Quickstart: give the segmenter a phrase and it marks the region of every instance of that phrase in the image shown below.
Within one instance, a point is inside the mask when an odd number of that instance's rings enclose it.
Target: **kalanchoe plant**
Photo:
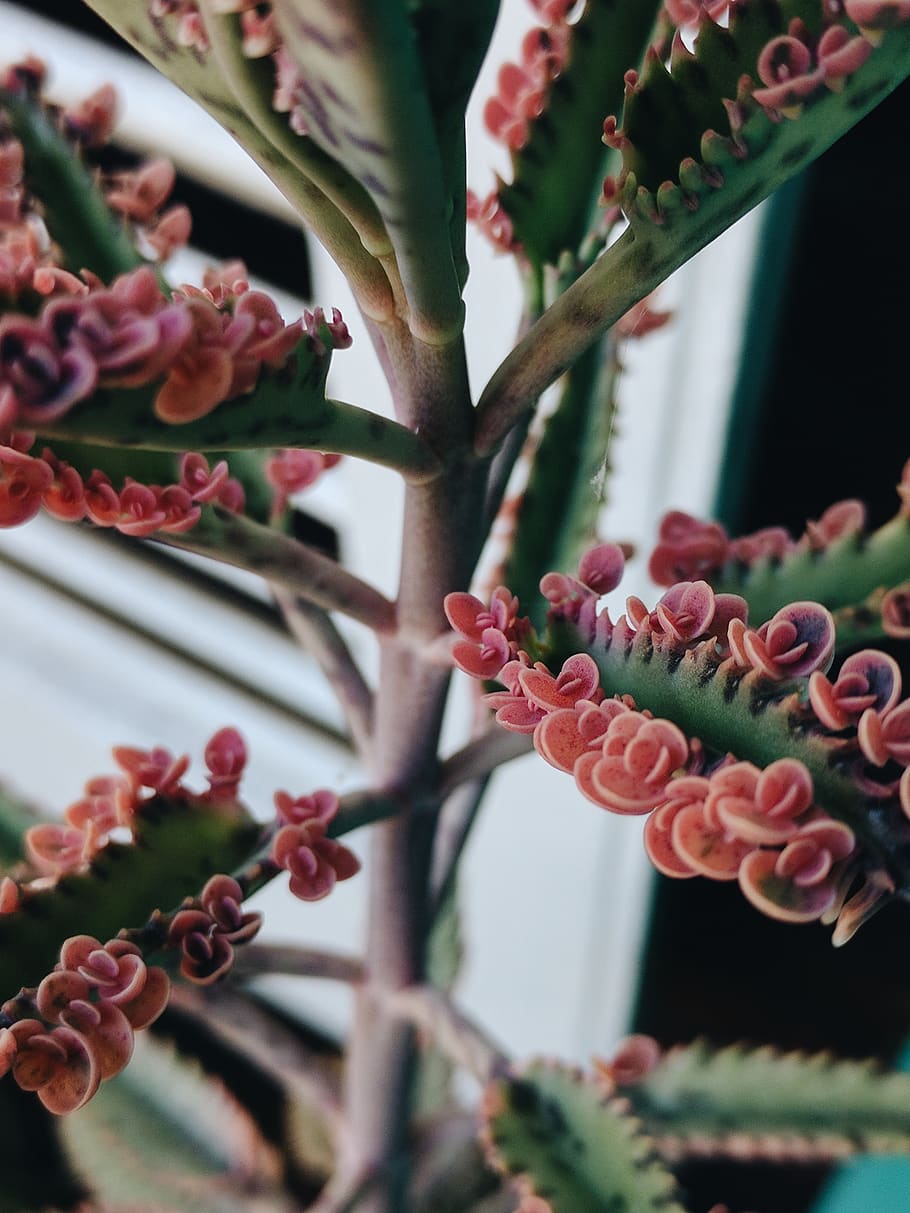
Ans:
[[[910,463],[893,519],[871,532],[859,501],[834,504],[797,539],[777,527],[732,540],[721,525],[672,512],[659,525],[649,571],[663,591],[612,608],[631,549],[598,534],[597,472],[607,461],[621,343],[668,320],[648,296],[676,269],[856,123],[910,72],[910,2],[893,0],[532,0],[536,25],[500,72],[485,123],[512,154],[512,178],[484,196],[466,190],[463,116],[498,15],[495,0],[88,0],[100,15],[225,126],[267,173],[348,279],[360,316],[316,308],[289,322],[235,260],[192,285],[170,282],[167,258],[191,236],[188,209],[168,204],[175,172],[163,159],[117,173],[95,167],[114,126],[116,98],[107,86],[71,109],[50,102],[38,59],[6,66],[0,85],[0,525],[19,526],[39,514],[177,547],[258,573],[335,690],[362,766],[362,791],[276,790],[271,825],[258,825],[240,798],[247,747],[232,727],[207,745],[208,790],[186,786],[187,757],[117,747],[119,774],[91,779],[60,820],[32,823],[0,887],[0,1111],[5,1121],[33,1091],[57,1171],[50,1188],[0,1148],[12,1208],[287,1209],[473,1213],[672,1213],[689,1207],[670,1166],[700,1154],[822,1162],[856,1150],[908,1151],[910,1078],[831,1058],[697,1044],[666,1052],[651,1038],[633,1037],[585,1073],[553,1061],[512,1059],[461,1010],[433,958],[468,832],[493,769],[533,749],[602,811],[645,817],[644,847],[660,874],[734,882],[757,911],[787,923],[827,923],[840,945],[886,902],[910,899],[910,704],[902,695],[910,614]],[[404,480],[406,496],[400,586],[394,599],[292,535],[292,500],[344,456],[371,460]],[[370,919],[362,957],[253,943],[261,921],[245,900],[286,871],[297,899],[322,900],[361,867],[340,836],[364,824],[372,827]],[[463,327],[468,218],[517,261],[525,291],[520,340],[475,400],[469,388]],[[248,979],[271,971],[347,981],[355,988],[354,1030],[340,1059],[315,1055],[311,1041],[248,992]],[[394,405],[394,420],[325,394],[329,365],[354,336],[375,345]],[[446,1092],[427,1113],[416,1096],[419,1062],[432,1054],[484,1084],[476,1116]],[[169,1036],[223,1080],[218,1092],[198,1071],[181,1071],[163,1095],[155,1072],[176,1064],[160,1043],[133,1054],[135,1032],[153,1026],[171,999]],[[439,735],[454,666],[475,681],[475,731],[443,758]],[[335,623],[340,614],[371,628],[380,657],[372,686]],[[217,1165],[219,1135],[236,1125],[246,1186],[229,1192]],[[509,536],[497,586],[471,583],[492,530]],[[525,441],[540,396],[559,385],[543,432]],[[524,494],[506,493],[517,461],[529,464]],[[201,1145],[188,1159],[180,1119]],[[456,829],[439,818],[457,797]],[[112,1116],[125,1148],[109,1146]]]

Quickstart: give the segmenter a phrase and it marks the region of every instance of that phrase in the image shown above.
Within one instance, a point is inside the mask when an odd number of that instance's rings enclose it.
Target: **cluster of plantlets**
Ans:
[[[596,475],[608,455],[623,342],[666,321],[647,298],[670,273],[867,114],[910,70],[908,0],[534,0],[538,20],[485,109],[488,127],[512,152],[513,177],[481,200],[465,184],[464,113],[498,14],[496,0],[272,0],[89,0],[130,43],[218,119],[262,166],[347,277],[393,398],[394,421],[325,395],[331,357],[352,339],[337,308],[286,322],[238,261],[208,273],[200,286],[169,284],[166,257],[191,235],[187,208],[168,205],[175,174],[165,162],[107,173],[103,158],[117,103],[107,87],[70,110],[47,102],[37,60],[8,68],[0,84],[0,522],[15,526],[39,513],[181,547],[258,573],[337,694],[364,777],[359,793],[277,794],[271,823],[258,826],[237,797],[246,749],[236,730],[222,729],[207,746],[208,792],[185,789],[186,762],[163,751],[115,750],[121,775],[92,780],[59,823],[32,824],[0,890],[0,1046],[0,1109],[13,1125],[21,1088],[52,1113],[79,1112],[42,1132],[68,1149],[39,1177],[0,1141],[12,1208],[225,1208],[225,1173],[204,1153],[184,1176],[109,1160],[105,1107],[145,1127],[132,1157],[181,1152],[162,1124],[186,1117],[196,1137],[217,1141],[207,1079],[188,1076],[189,1102],[162,1097],[162,1117],[127,1084],[104,1084],[130,1061],[135,1029],[151,1026],[221,1077],[233,1117],[259,1152],[230,1208],[311,1206],[322,1213],[682,1211],[684,1198],[668,1164],[706,1153],[818,1161],[856,1150],[906,1151],[910,1079],[831,1059],[698,1045],[664,1055],[655,1041],[635,1037],[587,1074],[554,1062],[514,1062],[456,1002],[457,867],[493,770],[533,748],[600,808],[646,818],[645,847],[665,875],[735,880],[757,908],[784,921],[832,921],[840,943],[886,900],[910,896],[910,735],[900,660],[868,646],[906,638],[910,548],[907,472],[896,517],[870,535],[859,503],[839,502],[795,541],[777,528],[732,541],[721,527],[675,512],[662,522],[650,572],[667,590],[653,608],[632,596],[615,620],[602,600],[619,588],[628,548],[599,541]],[[405,480],[404,544],[395,600],[292,535],[293,498],[344,455],[372,460]],[[319,900],[360,869],[341,834],[372,824],[370,919],[362,958],[251,942],[260,920],[244,901],[285,870],[298,899]],[[519,341],[474,402],[464,340],[465,225],[469,216],[518,261],[526,294]],[[326,1058],[246,987],[263,972],[346,980],[355,988],[354,1028],[342,1056]],[[453,754],[440,754],[440,730],[453,664],[476,679],[474,731]],[[510,541],[493,595],[468,589],[493,527]],[[372,686],[334,620],[338,613],[367,626],[380,654]],[[479,1121],[454,1099],[451,1077],[460,1066],[484,1084]],[[554,410],[531,442],[527,432],[541,392],[558,381]],[[509,493],[511,472],[528,463],[527,488]],[[742,1094],[762,1087],[760,1109]]]

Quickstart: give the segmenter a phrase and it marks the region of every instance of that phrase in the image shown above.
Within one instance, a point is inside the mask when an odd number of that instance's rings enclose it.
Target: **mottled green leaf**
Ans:
[[[549,87],[542,115],[530,123],[528,142],[512,156],[513,180],[500,189],[499,196],[514,225],[514,235],[531,260],[555,264],[563,250],[577,250],[595,214],[609,155],[601,140],[603,117],[617,111],[622,104],[625,70],[639,63],[660,6],[655,0],[638,0],[631,4],[608,0],[588,0],[578,21],[571,26],[569,61]]]
[[[494,1165],[529,1185],[532,1192],[547,1200],[555,1213],[682,1213],[673,1178],[655,1158],[651,1141],[641,1133],[638,1123],[595,1082],[583,1077],[580,1072],[555,1064],[535,1063],[525,1069],[521,1076],[496,1080],[487,1087],[484,1100],[484,1133]]]
[[[88,933],[104,941],[113,937],[121,928],[142,926],[155,909],[172,910],[187,896],[196,896],[212,873],[232,871],[253,853],[260,830],[241,806],[216,805],[193,800],[183,801],[159,796],[143,804],[136,818],[137,841],[130,844],[110,843],[99,852],[86,873],[62,876],[54,887],[27,895],[18,910],[0,916],[0,1001],[16,993],[21,986],[35,986],[56,964],[61,943],[75,934]]]
[[[52,113],[38,99],[0,92],[0,109],[6,114],[11,132],[22,144],[25,152],[24,173],[27,187],[41,201],[43,217],[50,235],[60,245],[63,266],[73,272],[88,268],[105,282],[144,263],[123,220],[108,207],[95,174],[88,170],[75,146],[65,138]]]
[[[183,1062],[168,1048],[143,1036],[128,1069],[103,1086],[86,1106],[63,1120],[60,1133],[75,1169],[104,1208],[147,1209],[162,1207],[181,1213],[282,1213],[295,1207],[281,1188],[279,1167],[247,1114],[226,1093],[222,1084]]]
[[[286,47],[298,65],[307,90],[301,102],[311,137],[350,171],[376,202],[394,249],[409,309],[409,324],[416,335],[436,341],[450,339],[460,332],[463,312],[449,233],[449,206],[442,164],[415,34],[403,5],[397,0],[335,0],[274,0],[273,9]]]
[[[540,579],[548,571],[574,573],[581,555],[595,539],[598,516],[603,505],[603,478],[615,411],[615,382],[618,370],[612,339],[604,339],[588,349],[566,376],[554,412],[545,420],[543,434],[535,450],[529,481],[519,501],[514,536],[502,579],[523,604],[536,628],[542,628],[549,604],[537,593]]]
[[[910,1153],[910,1074],[882,1072],[876,1063],[840,1060],[829,1054],[783,1053],[771,1048],[748,1049],[740,1045],[713,1051],[704,1041],[671,1050],[646,1079],[622,1092],[661,1150],[674,1158],[691,1154],[726,1154],[812,1161],[839,1158],[851,1152]]]

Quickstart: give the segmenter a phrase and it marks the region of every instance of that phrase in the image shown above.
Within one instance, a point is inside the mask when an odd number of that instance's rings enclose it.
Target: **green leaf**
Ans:
[[[96,469],[105,473],[118,488],[128,476],[143,484],[167,485],[179,482],[181,458],[177,452],[113,446],[96,446],[88,444],[54,440],[53,454],[74,467],[84,479]],[[206,452],[211,467],[223,458],[229,462],[229,475],[241,483],[245,494],[244,515],[262,524],[269,521],[273,490],[265,476],[263,463],[269,451],[250,450],[225,452],[216,450]]]
[[[414,334],[435,344],[453,339],[462,331],[463,310],[449,235],[449,206],[441,157],[414,31],[401,0],[336,0],[332,5],[312,0],[275,0],[272,7],[286,47],[308,85],[303,109],[313,137],[325,151],[339,160],[372,196],[379,210],[394,248],[409,309],[409,323]]]
[[[525,1069],[521,1076],[496,1080],[487,1087],[484,1100],[484,1134],[494,1166],[529,1185],[531,1191],[547,1200],[555,1213],[682,1213],[673,1178],[655,1158],[651,1141],[640,1132],[638,1123],[596,1083],[567,1067],[537,1062]]]
[[[596,208],[610,156],[601,140],[603,117],[617,111],[622,104],[625,70],[640,61],[660,7],[656,0],[638,0],[630,5],[611,0],[589,0],[577,22],[571,25],[569,60],[549,88],[541,116],[530,124],[528,143],[512,156],[513,180],[499,190],[499,198],[513,222],[514,235],[532,261],[555,264],[563,250],[576,250],[587,232]]]
[[[234,871],[254,850],[261,829],[239,804],[230,806],[157,797],[144,803],[136,816],[136,841],[131,844],[107,843],[85,873],[62,876],[53,887],[26,895],[18,910],[0,916],[0,1002],[23,986],[35,986],[56,965],[61,944],[76,933],[90,934],[104,941],[113,937],[121,928],[142,926],[155,909],[172,910],[187,896],[196,896],[212,873]]]
[[[628,643],[614,636],[608,646],[587,645],[573,628],[560,623],[548,631],[554,647],[542,658],[556,670],[570,655],[587,650],[598,666],[606,696],[631,694],[638,708],[674,722],[689,738],[697,738],[718,754],[730,753],[761,768],[783,757],[793,757],[805,765],[812,777],[815,801],[833,817],[848,823],[873,859],[883,865],[896,880],[898,895],[905,896],[910,886],[910,855],[904,840],[905,822],[895,802],[865,795],[845,758],[843,741],[814,727],[801,708],[800,694],[806,681],[772,682],[755,669],[746,672],[718,655],[713,640],[681,652],[655,646],[646,630],[636,633]]]
[[[820,552],[804,548],[776,560],[762,559],[747,567],[732,562],[711,578],[711,583],[717,592],[735,592],[748,599],[751,617],[763,620],[769,618],[786,603],[807,599],[820,602],[832,610],[857,605],[878,589],[898,587],[910,577],[910,517],[899,513],[872,534],[856,534],[837,540]]]
[[[89,6],[150,62],[210,113],[272,178],[303,215],[311,218],[328,204],[355,218],[365,230],[375,228],[375,210],[364,191],[345,170],[311,140],[302,138],[293,146],[269,119],[265,132],[258,125],[267,109],[270,113],[270,85],[263,73],[268,70],[266,62],[243,61],[249,79],[238,83],[239,99],[235,92],[236,78],[229,74],[218,54],[180,45],[176,40],[177,22],[166,17],[153,16],[145,0],[87,0]]]
[[[488,49],[499,8],[498,0],[462,0],[458,4],[447,0],[419,0],[411,14],[435,129],[441,153],[441,162],[450,213],[449,230],[452,249],[460,284],[464,285],[468,270],[465,253],[466,215],[464,116],[470,96]]]
[[[640,1117],[661,1152],[672,1158],[709,1154],[792,1159],[806,1162],[835,1159],[850,1153],[910,1153],[910,1074],[882,1073],[876,1063],[839,1060],[828,1054],[781,1053],[771,1048],[748,1049],[739,1045],[713,1051],[704,1041],[689,1046],[672,1049],[643,1081],[622,1091],[636,1116]]]
[[[727,135],[697,128],[706,115],[693,100],[696,69],[705,65],[708,79],[721,79],[716,52],[685,67],[681,85],[656,55],[651,57],[624,115],[638,142],[627,136],[617,194],[630,228],[536,322],[495,373],[479,402],[476,448],[482,453],[493,450],[524,411],[599,335],[692,256],[822,152],[884,98],[910,73],[910,23],[891,30],[839,93],[822,88],[809,98],[799,118],[774,122],[745,92],[738,95],[737,112],[743,124]],[[737,7],[736,31],[753,14],[774,14],[773,32],[785,32],[785,15],[773,0],[750,0]],[[756,41],[731,33],[737,67],[755,76]],[[869,165],[869,189],[887,188],[887,166]],[[711,34],[711,48],[724,40]]]
[[[85,1107],[65,1118],[61,1125],[62,1138],[73,1165],[105,1209],[165,1207],[178,1213],[282,1213],[295,1207],[281,1189],[276,1162],[270,1163],[265,1145],[248,1115],[226,1094],[221,1083],[205,1077],[198,1068],[182,1063],[171,1050],[143,1035],[128,1069],[103,1086]]]
[[[102,388],[65,414],[38,428],[41,437],[104,446],[141,447],[159,451],[220,451],[272,447],[302,447],[358,456],[396,469],[409,478],[419,480],[433,476],[439,463],[422,439],[399,424],[355,406],[325,398],[324,392],[331,354],[317,354],[304,337],[287,366],[278,372],[263,367],[254,391],[223,402],[203,418],[178,426],[160,421],[152,410],[159,383],[133,388]]]
[[[548,571],[572,571],[596,535],[597,520],[603,504],[603,482],[608,446],[615,414],[615,390],[618,368],[612,340],[603,339],[586,351],[565,378],[555,412],[546,420],[543,435],[535,452],[529,481],[519,501],[514,540],[505,566],[503,581],[527,608],[533,625],[542,629],[549,604],[537,592],[541,577]]]
[[[135,246],[128,226],[108,206],[95,175],[85,166],[77,149],[65,137],[50,111],[35,98],[27,98],[0,91],[0,108],[6,115],[11,133],[22,143],[25,152],[24,173],[27,187],[41,202],[42,214],[50,235],[62,250],[64,267],[75,273],[87,267],[106,282],[145,263]]]

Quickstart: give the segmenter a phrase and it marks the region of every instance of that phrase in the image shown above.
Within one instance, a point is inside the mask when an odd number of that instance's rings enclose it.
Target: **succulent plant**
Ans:
[[[910,462],[903,473],[895,517],[873,530],[856,500],[836,502],[796,538],[778,527],[739,537],[678,510],[664,516],[648,568],[661,593],[613,605],[632,548],[599,533],[626,345],[673,319],[651,295],[670,274],[842,136],[910,74],[910,2],[896,0],[531,0],[537,24],[499,74],[484,120],[511,153],[511,180],[481,194],[466,188],[465,110],[489,45],[499,6],[486,0],[87,0],[129,43],[220,122],[268,175],[348,279],[360,315],[315,307],[289,323],[238,260],[207,271],[198,285],[171,283],[168,259],[191,235],[190,211],[169,204],[175,170],[163,159],[112,173],[98,156],[114,131],[115,96],[107,86],[70,108],[49,101],[39,60],[6,65],[0,84],[0,526],[23,525],[38,515],[183,549],[258,574],[337,695],[361,769],[361,791],[279,789],[263,826],[240,797],[247,745],[234,727],[221,728],[206,746],[207,791],[184,783],[189,760],[162,749],[114,748],[118,774],[92,778],[59,821],[0,796],[0,1115],[0,1210],[277,1210],[308,1207],[320,1213],[683,1213],[688,1193],[670,1168],[694,1156],[819,1163],[854,1152],[908,1152],[908,1077],[854,1061],[699,1041],[673,1050],[634,1036],[585,1072],[552,1060],[515,1060],[459,1004],[458,864],[495,768],[530,751],[571,778],[581,798],[613,814],[644,817],[644,848],[663,876],[735,882],[756,910],[781,922],[830,924],[839,946],[885,903],[910,900],[910,705],[901,697],[910,631]],[[372,461],[404,481],[401,582],[394,598],[293,535],[293,502],[345,455]],[[362,956],[253,942],[262,918],[245,901],[285,871],[296,899],[320,901],[361,869],[342,836],[365,824],[372,828],[370,915]],[[469,386],[464,331],[467,221],[517,262],[525,297],[515,346],[476,397]],[[262,1000],[250,979],[268,973],[323,977],[354,988],[354,1027],[343,1046]],[[329,366],[356,338],[374,344],[394,406],[394,419],[327,395]],[[453,667],[473,679],[475,723],[452,754],[440,747]],[[339,615],[366,625],[380,656],[372,684],[337,624]],[[484,1086],[476,1113],[456,1099],[453,1075],[464,1070]],[[506,539],[495,579],[477,574],[490,535]]]

